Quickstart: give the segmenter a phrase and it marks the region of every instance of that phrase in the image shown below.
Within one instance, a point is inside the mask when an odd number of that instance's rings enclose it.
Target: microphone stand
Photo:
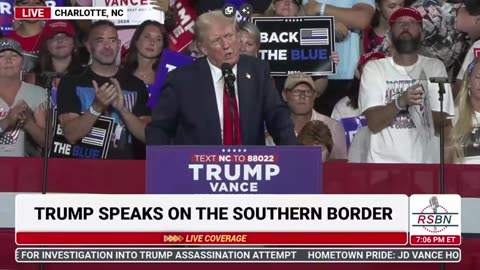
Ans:
[[[235,123],[236,123],[235,119],[234,106],[235,93],[234,89],[230,89],[230,87],[234,87],[233,85],[231,86],[227,84],[227,86],[229,94],[229,111],[231,116],[232,122],[232,131],[233,145],[236,145],[236,127]]]
[[[52,118],[53,116],[51,107],[52,85],[52,81],[55,76],[51,75],[46,75],[45,89],[47,90],[47,115],[45,133],[44,132],[45,138],[45,144],[43,160],[43,169],[42,190],[42,194],[47,194],[48,165],[49,158],[50,142],[50,138]],[[43,262],[40,265],[40,270],[44,270],[45,266]]]
[[[440,194],[445,194],[445,183],[444,174],[445,164],[444,157],[445,159],[444,144],[445,139],[444,124],[444,113],[443,102],[444,98],[445,90],[444,82],[438,82],[439,87],[438,94],[439,92],[440,110],[440,116],[441,114],[440,121]],[[445,263],[442,262],[440,265],[440,270],[445,270]]]
[[[444,144],[445,140],[444,121],[444,113],[443,102],[444,98],[445,90],[444,82],[438,82],[439,86],[439,90],[440,112],[441,115],[440,120],[440,194],[445,194],[445,182],[444,175],[445,163],[444,159],[445,157]]]
[[[53,116],[51,108],[52,83],[54,76],[46,75],[45,89],[47,90],[47,115],[45,133],[44,132],[45,140],[45,147],[43,161],[43,171],[42,190],[42,194],[46,194],[47,192],[48,165],[49,157],[49,153],[51,130],[52,118]]]

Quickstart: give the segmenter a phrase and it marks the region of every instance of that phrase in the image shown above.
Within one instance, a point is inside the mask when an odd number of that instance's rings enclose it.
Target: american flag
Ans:
[[[300,45],[329,45],[329,32],[328,28],[313,28],[309,29],[300,29]]]
[[[133,108],[137,100],[137,92],[123,91],[122,91],[124,98],[124,102],[126,107],[128,111],[132,112],[133,110]]]
[[[16,143],[20,132],[21,130],[22,129],[20,124],[17,124],[16,128],[12,131],[3,133],[0,137],[0,144],[5,145],[11,145]]]
[[[106,134],[106,130],[104,129],[93,127],[89,133],[82,139],[82,143],[98,146],[102,147],[104,145],[105,141]]]

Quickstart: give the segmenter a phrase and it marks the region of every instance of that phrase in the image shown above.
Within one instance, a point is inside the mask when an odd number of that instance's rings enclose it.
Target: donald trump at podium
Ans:
[[[265,126],[277,145],[295,145],[296,141],[293,124],[289,116],[289,111],[274,88],[267,63],[259,59],[250,56],[240,55],[240,45],[237,26],[234,18],[225,17],[221,11],[210,11],[199,16],[195,25],[195,39],[200,50],[206,57],[201,58],[188,65],[176,69],[170,72],[162,88],[158,103],[153,114],[153,121],[146,127],[146,139],[148,145],[265,145]]]

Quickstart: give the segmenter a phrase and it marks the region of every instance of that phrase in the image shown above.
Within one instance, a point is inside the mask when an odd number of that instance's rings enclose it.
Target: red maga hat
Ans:
[[[392,25],[398,18],[406,16],[414,18],[416,21],[422,24],[423,22],[423,17],[419,11],[414,8],[410,7],[402,7],[393,13],[390,18],[390,25]]]

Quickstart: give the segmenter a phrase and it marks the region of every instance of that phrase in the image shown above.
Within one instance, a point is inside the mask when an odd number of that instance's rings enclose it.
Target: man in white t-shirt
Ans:
[[[359,99],[360,111],[366,116],[368,126],[371,131],[369,142],[370,146],[367,150],[367,162],[382,163],[427,163],[436,162],[438,158],[438,152],[434,133],[440,126],[440,118],[444,118],[446,125],[446,136],[451,125],[450,121],[445,119],[446,114],[450,115],[454,114],[453,100],[450,85],[445,85],[444,106],[445,115],[438,113],[440,109],[438,85],[430,83],[429,77],[446,77],[447,73],[444,65],[440,60],[422,56],[418,54],[424,36],[422,26],[422,15],[413,8],[402,8],[391,15],[391,39],[397,53],[392,57],[371,61],[365,66],[361,80]]]

